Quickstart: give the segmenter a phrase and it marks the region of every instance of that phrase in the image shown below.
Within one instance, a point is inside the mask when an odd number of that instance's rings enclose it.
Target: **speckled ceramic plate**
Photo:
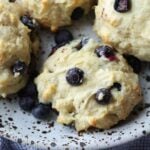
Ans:
[[[72,149],[79,148],[106,148],[110,147],[130,141],[140,137],[150,132],[150,91],[149,93],[150,85],[150,68],[148,63],[144,63],[143,72],[140,77],[142,88],[143,86],[144,102],[136,108],[126,121],[122,122],[113,128],[109,130],[103,131],[96,130],[92,131],[88,131],[87,133],[83,133],[79,135],[73,128],[61,125],[56,123],[55,120],[56,115],[52,111],[51,120],[47,121],[41,121],[37,120],[29,113],[22,111],[19,107],[17,101],[15,97],[10,100],[0,100],[0,133],[1,135],[10,139],[16,141],[42,148],[63,149],[68,148]],[[88,17],[86,20],[82,20],[80,24],[76,23],[71,29],[73,33],[75,38],[83,36],[87,36],[91,37],[96,38],[96,36],[92,30],[92,21],[90,22]],[[47,57],[50,52],[51,47],[53,44],[53,34],[46,30],[41,32],[42,42],[42,50],[41,54],[42,58],[40,59],[41,65],[43,61]]]

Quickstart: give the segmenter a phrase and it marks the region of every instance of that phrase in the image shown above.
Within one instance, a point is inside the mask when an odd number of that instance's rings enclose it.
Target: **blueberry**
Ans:
[[[23,88],[23,89],[19,91],[18,95],[21,97],[27,97],[25,96],[36,98],[37,96],[37,92],[35,84],[34,85],[33,81],[29,81],[26,86],[26,87]]]
[[[39,25],[34,19],[27,15],[25,15],[20,18],[20,19],[24,25],[26,25],[29,29],[33,30],[39,28]]]
[[[29,72],[29,76],[30,74],[29,79],[30,81],[34,80],[34,78],[38,76],[39,72],[35,69]]]
[[[87,44],[89,39],[87,38],[83,38],[80,42],[75,48],[78,50],[82,49],[84,45],[86,45]]]
[[[122,87],[120,83],[116,82],[111,86],[110,90],[111,89],[114,89],[115,88],[119,91],[121,91],[121,87]]]
[[[32,109],[32,113],[35,118],[42,119],[46,119],[50,114],[50,108],[51,110],[50,105],[47,105],[39,103],[40,104],[38,104]]]
[[[55,39],[56,44],[59,45],[65,44],[73,40],[73,36],[71,32],[65,29],[61,29],[63,30],[58,30],[60,31],[56,32]]]
[[[17,61],[16,61],[12,67],[12,71],[14,74],[17,73],[24,74],[25,73],[27,69],[27,64],[26,66],[25,62],[19,60]]]
[[[131,55],[124,55],[124,57],[127,61],[129,65],[134,69],[132,70],[136,73],[140,73],[140,72],[142,68],[141,61],[137,58]]]
[[[95,98],[97,102],[98,103],[102,105],[106,105],[109,104],[110,100],[111,102],[112,96],[110,89],[101,88],[103,89],[99,89],[96,94],[95,97]]]
[[[115,53],[115,50],[111,47],[104,45],[105,46],[101,46],[97,48],[96,48],[95,52],[98,57],[104,56],[111,61],[117,60]]]
[[[130,0],[115,0],[114,7],[114,9],[118,12],[123,13],[129,11],[131,7],[131,3]]]
[[[35,104],[36,100],[33,98],[29,97],[25,96],[27,97],[21,97],[19,100],[19,104],[20,108],[26,111],[31,111]]]
[[[66,77],[67,82],[71,85],[76,86],[81,85],[83,82],[84,77],[84,73],[81,69],[77,68],[71,68],[73,69],[69,69],[67,72]]]
[[[77,9],[76,7],[72,13],[71,18],[73,20],[79,20],[84,14],[84,9],[80,7],[77,7]]]

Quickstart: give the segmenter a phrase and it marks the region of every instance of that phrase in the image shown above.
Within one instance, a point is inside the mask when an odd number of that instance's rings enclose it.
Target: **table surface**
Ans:
[[[109,150],[150,150],[150,135],[148,135],[146,136],[141,138],[137,140],[115,147],[107,149]],[[11,141],[4,138],[0,138],[0,150],[44,150],[37,147],[35,147],[24,145],[20,143],[16,143]],[[54,149],[55,149],[55,147],[51,148]],[[84,148],[83,146],[82,148]],[[71,149],[70,147],[69,149]]]

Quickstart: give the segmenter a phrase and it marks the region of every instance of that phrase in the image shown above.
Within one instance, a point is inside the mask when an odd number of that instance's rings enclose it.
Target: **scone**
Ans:
[[[17,0],[17,2],[21,4],[31,16],[39,21],[42,25],[46,27],[50,27],[52,31],[56,31],[59,27],[69,25],[71,24],[72,20],[78,20],[83,15],[88,13],[94,1],[92,0]]]
[[[46,104],[51,103],[53,108],[57,110],[59,113],[57,120],[59,123],[66,124],[74,124],[77,131],[86,130],[90,127],[94,127],[103,129],[107,129],[119,122],[117,121],[123,120],[127,117],[134,107],[136,105],[140,102],[141,98],[141,92],[139,84],[138,77],[128,65],[125,59],[116,51],[108,45],[100,45],[91,39],[84,39],[80,40],[76,40],[60,48],[51,56],[48,59],[45,63],[43,69],[41,73],[35,80],[35,81],[39,95],[39,102]]]
[[[133,55],[144,61],[150,61],[150,0],[99,0],[98,7],[97,5],[95,10],[96,14],[96,19],[94,28],[98,35],[102,38],[103,42],[113,45],[115,47],[122,53]]]
[[[26,26],[22,23],[20,18],[23,14],[22,9],[17,4],[6,2],[8,1],[2,0],[0,2],[0,96],[5,97],[10,94],[16,93],[18,91],[23,87],[24,87],[27,81],[28,75],[28,69],[31,59],[30,57],[31,53],[31,47],[32,47],[29,35],[30,31],[27,26]]]

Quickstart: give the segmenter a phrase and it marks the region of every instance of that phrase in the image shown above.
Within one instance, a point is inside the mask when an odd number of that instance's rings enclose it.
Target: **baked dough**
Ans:
[[[16,93],[18,91],[23,87],[25,86],[28,76],[27,70],[30,63],[31,45],[30,37],[29,36],[30,30],[20,21],[20,17],[23,15],[22,8],[20,8],[17,4],[6,2],[8,1],[2,0],[0,2],[0,96],[5,97],[10,94]]]
[[[89,11],[94,1],[90,0],[17,0],[18,4],[19,2],[33,18],[38,20],[42,25],[46,27],[50,27],[52,31],[56,31],[59,27],[69,25],[71,24],[72,20],[71,18],[74,11],[78,8],[78,10],[76,10],[77,15],[87,14]],[[78,18],[77,16],[76,20]]]
[[[124,12],[119,12],[114,9],[114,5],[116,0],[99,0],[98,4],[95,9],[96,17],[94,29],[104,42],[110,44],[115,47],[122,53],[133,55],[144,61],[150,61],[150,0],[131,0],[130,8],[128,11]]]
[[[95,52],[95,51],[100,45],[91,39],[87,40],[76,40],[60,48],[51,56],[48,59],[45,63],[43,69],[41,73],[35,80],[35,81],[39,95],[39,102],[45,104],[52,103],[52,107],[58,111],[59,113],[57,120],[59,123],[66,124],[75,124],[76,131],[86,130],[90,127],[94,127],[98,128],[107,129],[118,123],[119,120],[123,120],[127,117],[134,107],[136,105],[140,102],[141,98],[141,92],[139,84],[138,77],[132,70],[128,65],[125,59],[118,53],[112,50],[114,54],[113,59],[105,57],[104,53],[99,53],[103,55],[99,58]],[[81,78],[84,74],[84,79],[77,83],[73,82],[71,83],[75,85],[72,85],[67,82],[71,79],[67,76],[67,71],[73,68],[80,73]],[[107,95],[112,96],[111,100],[106,102],[103,104],[99,104],[96,100],[96,93],[100,90],[98,89],[103,89],[109,92],[111,92],[104,97],[110,99]],[[98,95],[99,99],[102,95]]]

